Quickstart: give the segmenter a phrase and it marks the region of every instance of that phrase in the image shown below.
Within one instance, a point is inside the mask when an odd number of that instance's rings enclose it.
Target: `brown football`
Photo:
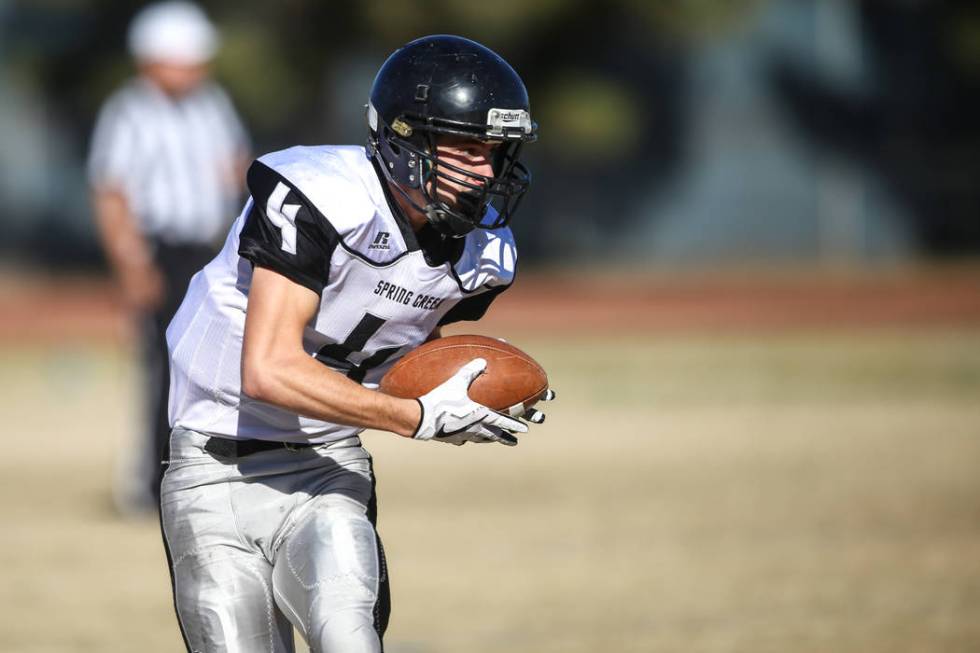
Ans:
[[[380,383],[380,391],[402,398],[417,398],[427,393],[448,379],[466,363],[476,358],[484,358],[487,362],[486,370],[470,386],[469,393],[470,399],[499,411],[517,415],[535,403],[549,387],[545,370],[530,356],[512,345],[492,337],[477,335],[455,335],[432,340],[405,355],[385,374]]]

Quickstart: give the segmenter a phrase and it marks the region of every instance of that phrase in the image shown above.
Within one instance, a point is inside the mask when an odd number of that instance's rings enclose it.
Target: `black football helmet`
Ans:
[[[537,126],[531,119],[525,84],[509,64],[491,50],[471,40],[447,34],[419,38],[398,49],[384,62],[373,83],[368,107],[369,151],[386,179],[442,234],[459,238],[475,228],[494,229],[507,225],[530,183],[530,171],[518,160],[523,144],[537,140]],[[500,144],[494,149],[493,177],[474,174],[439,159],[435,142],[439,135],[451,135]],[[466,189],[453,207],[438,199],[437,191],[440,180],[450,180]],[[408,194],[407,189],[420,189],[426,205],[421,206]]]

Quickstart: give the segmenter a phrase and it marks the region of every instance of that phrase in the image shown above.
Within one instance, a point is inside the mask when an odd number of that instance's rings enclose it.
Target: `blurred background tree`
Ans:
[[[598,3],[569,0],[411,0],[350,3],[294,0],[273,3],[217,1],[201,3],[223,30],[224,46],[215,65],[253,132],[257,154],[299,143],[361,143],[364,139],[363,108],[374,73],[389,52],[414,37],[430,33],[458,33],[485,43],[510,60],[526,80],[542,139],[527,151],[536,181],[515,223],[526,263],[716,264],[778,261],[862,265],[924,257],[975,254],[980,248],[980,131],[977,126],[980,67],[980,12],[956,3],[823,0],[758,0],[655,3],[632,0]],[[89,220],[83,162],[95,114],[102,99],[133,70],[125,48],[125,27],[140,3],[117,0],[44,0],[27,3],[0,0],[0,198],[4,202],[2,255],[10,261],[77,268],[101,265]]]

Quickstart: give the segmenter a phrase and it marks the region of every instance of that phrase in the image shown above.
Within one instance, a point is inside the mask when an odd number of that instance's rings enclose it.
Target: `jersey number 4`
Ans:
[[[290,189],[286,184],[279,182],[268,198],[266,209],[266,217],[280,230],[282,239],[281,249],[293,255],[297,254],[296,245],[297,229],[295,223],[296,217],[301,207],[297,204],[286,204],[285,201]]]
[[[370,313],[366,313],[342,343],[325,345],[318,350],[315,355],[316,359],[333,368],[345,372],[348,377],[358,383],[362,382],[369,370],[380,365],[402,348],[401,346],[382,348],[367,357],[360,363],[356,364],[349,360],[349,356],[363,350],[368,340],[384,326],[385,320]]]

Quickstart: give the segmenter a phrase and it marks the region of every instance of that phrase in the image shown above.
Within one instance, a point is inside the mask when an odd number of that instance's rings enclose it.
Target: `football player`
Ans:
[[[439,35],[415,40],[389,56],[376,76],[367,109],[368,146],[295,147],[260,157],[247,172],[249,199],[218,256],[196,275],[167,333],[172,363],[170,418],[173,427],[161,512],[179,622],[189,650],[293,651],[293,625],[316,651],[379,651],[389,612],[386,565],[374,525],[376,512],[371,458],[357,436],[365,427],[420,440],[513,444],[528,425],[469,400],[467,389],[486,364],[478,358],[420,400],[398,399],[375,391],[380,378],[398,358],[438,334],[441,324],[478,319],[514,278],[517,251],[508,225],[531,179],[519,156],[523,145],[537,138],[525,86],[512,67],[488,48],[462,37]],[[535,423],[544,417],[535,411],[524,416]]]

